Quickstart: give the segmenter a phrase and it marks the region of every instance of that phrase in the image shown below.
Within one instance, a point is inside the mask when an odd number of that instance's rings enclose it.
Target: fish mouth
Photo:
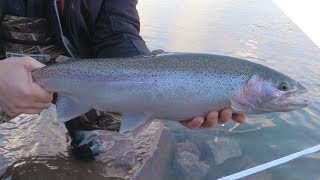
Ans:
[[[307,107],[309,104],[309,102],[305,99],[302,98],[301,95],[306,93],[307,92],[308,92],[306,88],[305,88],[301,85],[303,87],[300,87],[297,89],[290,92],[290,91],[286,93],[281,97],[269,103],[271,107],[273,106],[272,110],[273,109],[280,112],[291,111],[293,110]]]

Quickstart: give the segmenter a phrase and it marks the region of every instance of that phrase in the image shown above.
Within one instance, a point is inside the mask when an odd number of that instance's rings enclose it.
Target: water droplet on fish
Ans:
[[[222,127],[226,126],[224,125],[226,124],[221,124]]]

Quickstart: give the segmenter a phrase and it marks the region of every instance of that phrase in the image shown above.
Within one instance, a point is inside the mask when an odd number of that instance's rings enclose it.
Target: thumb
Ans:
[[[42,68],[43,67],[47,65],[43,64],[36,60],[30,57],[24,57],[25,67],[28,71],[32,71],[36,69]]]

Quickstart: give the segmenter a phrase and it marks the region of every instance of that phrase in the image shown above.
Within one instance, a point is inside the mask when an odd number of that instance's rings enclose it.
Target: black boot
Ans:
[[[116,113],[99,112],[99,111],[92,110],[81,116],[66,122],[65,125],[68,131],[71,138],[71,145],[73,153],[79,158],[83,159],[92,158],[98,154],[100,150],[101,142],[98,134],[93,131],[98,129],[102,130],[115,131],[119,132],[121,122],[120,121],[120,115]]]
[[[72,151],[75,156],[80,159],[90,159],[97,155],[98,155],[100,149],[101,143],[101,141],[97,133],[96,133],[82,123],[81,120],[81,116],[66,122],[65,125],[68,131],[71,138],[71,143]]]

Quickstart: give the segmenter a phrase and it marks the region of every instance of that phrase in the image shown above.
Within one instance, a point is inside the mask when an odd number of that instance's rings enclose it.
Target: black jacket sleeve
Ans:
[[[80,54],[80,57],[86,58],[107,57],[116,57],[133,56],[150,53],[144,41],[139,34],[140,26],[139,16],[136,8],[137,0],[69,0],[69,3],[65,5],[65,9],[64,13],[66,33],[70,37],[72,42]]]

